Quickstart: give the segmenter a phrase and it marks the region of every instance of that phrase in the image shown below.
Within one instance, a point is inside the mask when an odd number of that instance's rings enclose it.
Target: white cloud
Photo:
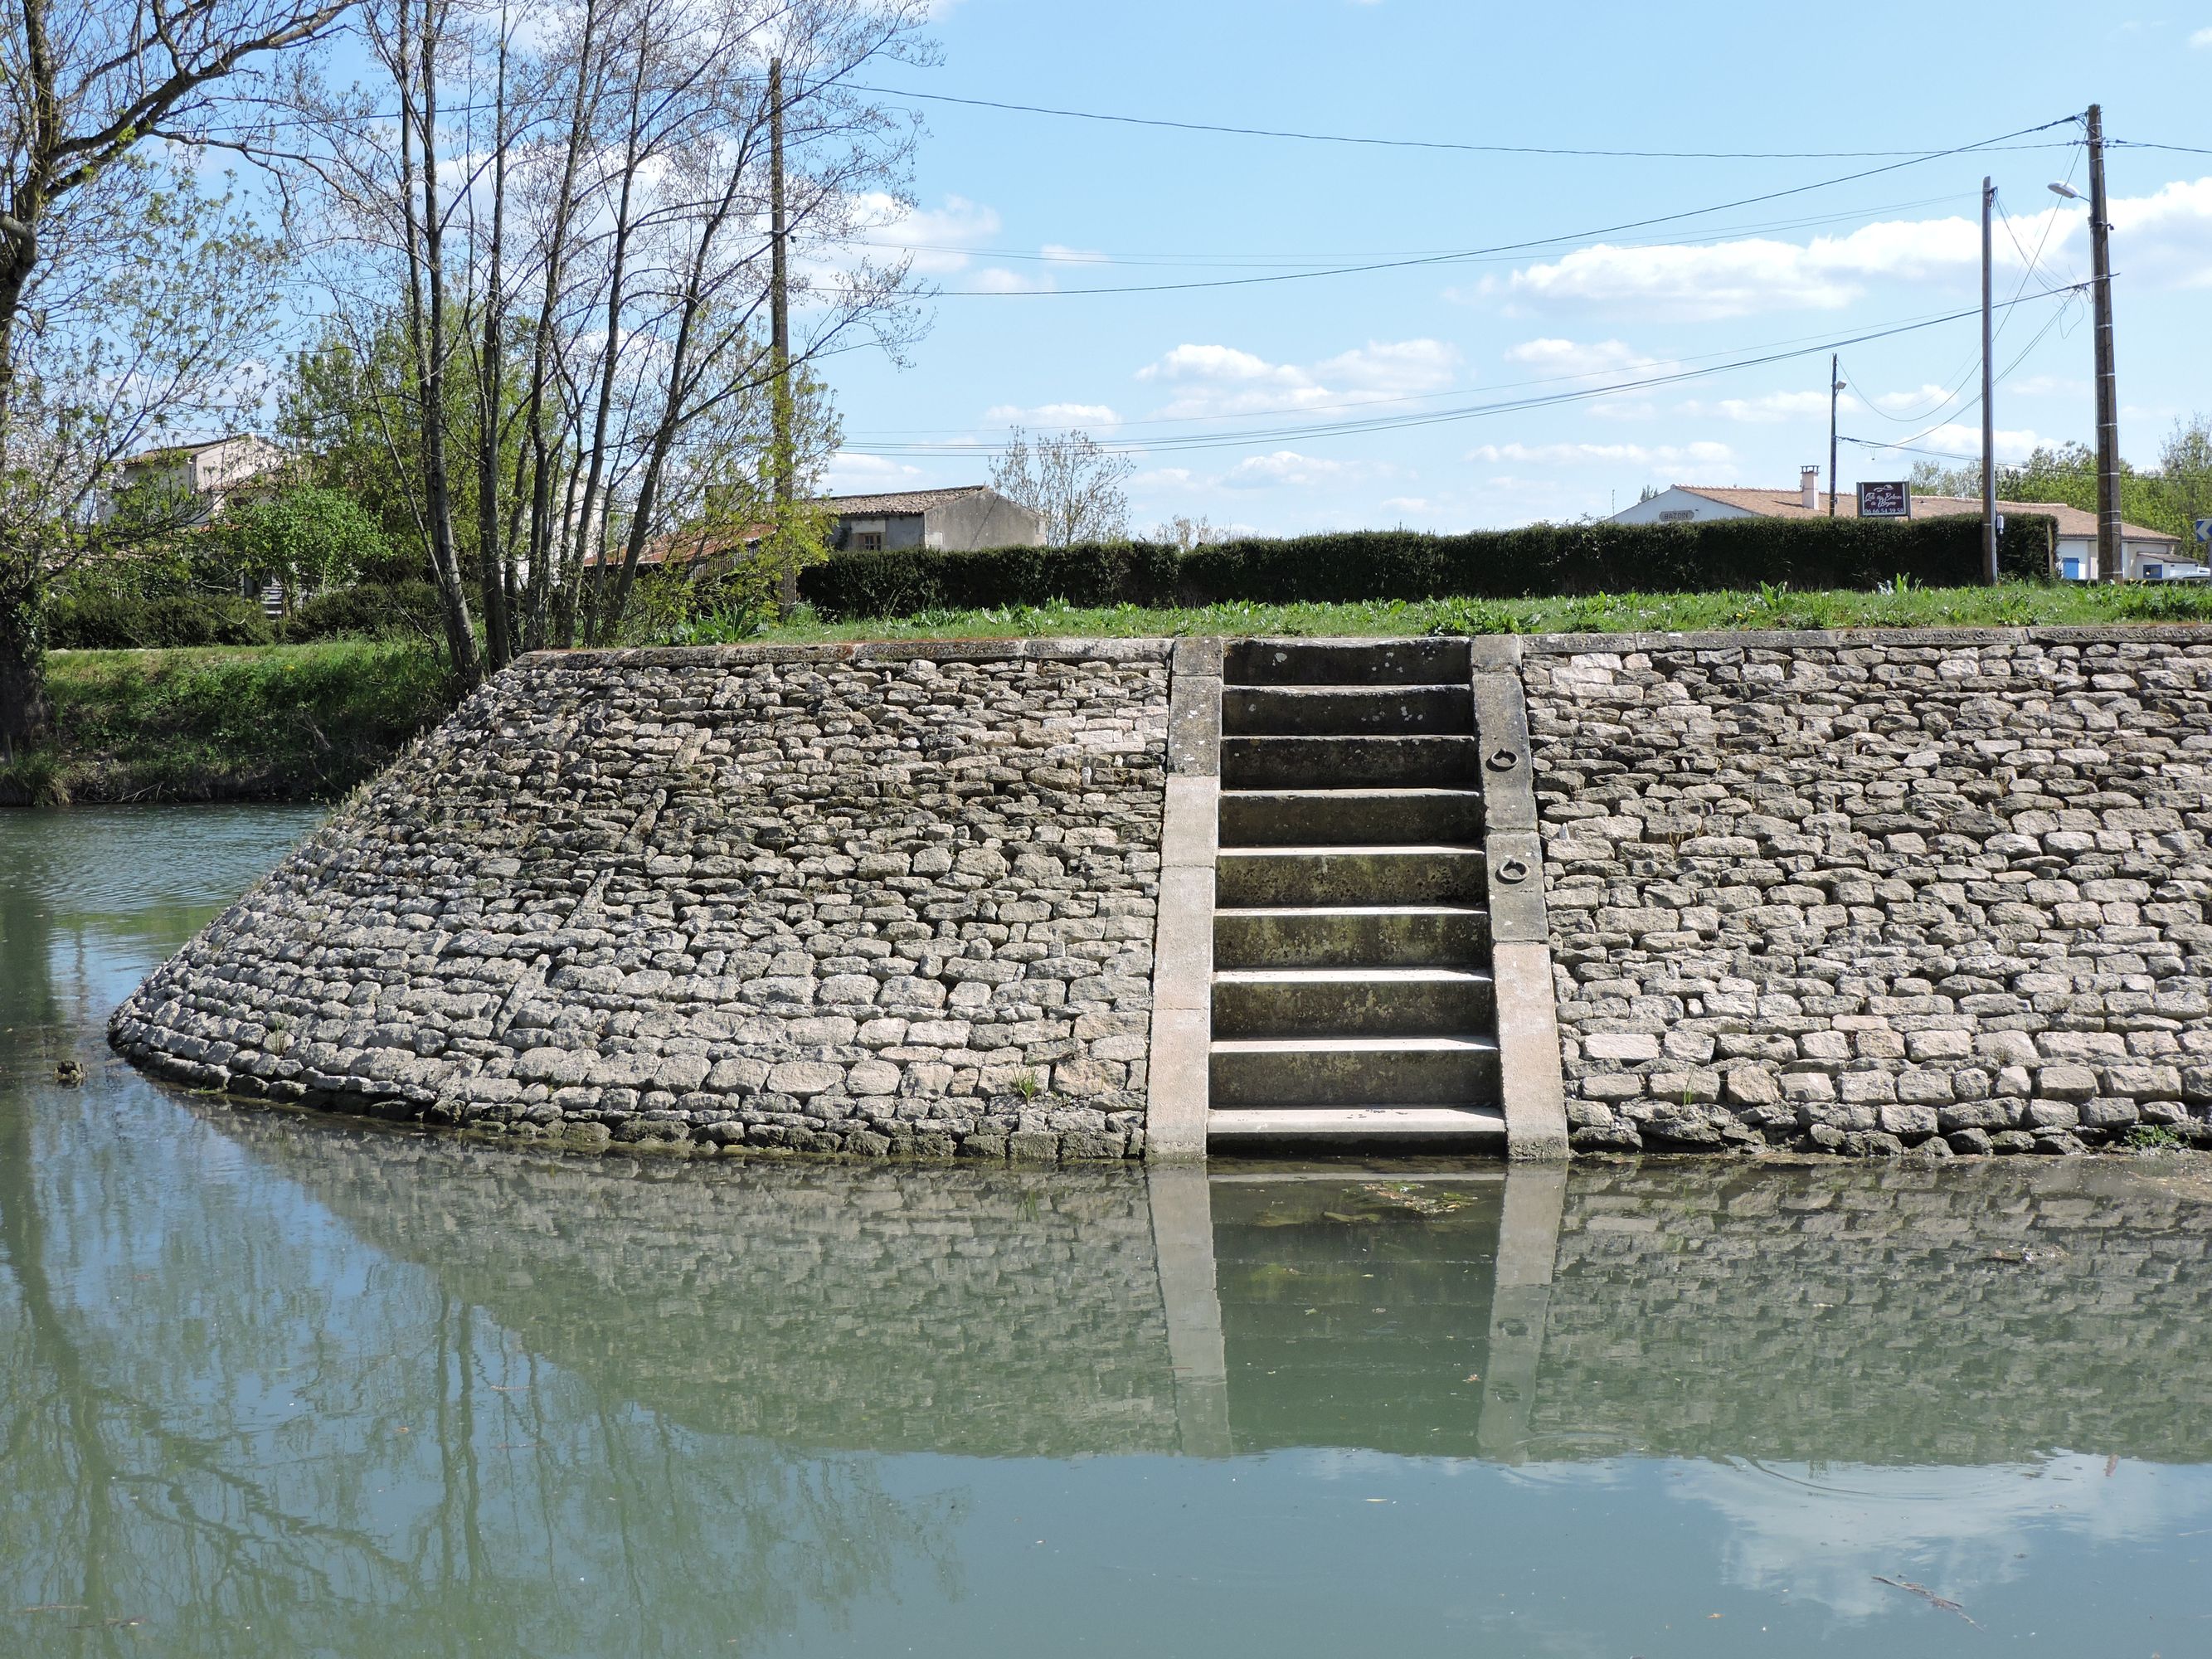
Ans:
[[[1838,310],[1856,301],[1874,283],[1955,283],[1979,267],[1979,226],[1972,218],[1955,216],[1937,219],[1881,222],[1800,243],[1761,237],[1697,245],[1621,246],[1600,242],[1485,283],[1478,292],[1541,307],[1634,307],[1640,315],[1705,320],[1789,309]],[[2186,288],[2212,286],[2212,178],[2168,183],[2149,196],[2114,198],[2112,208],[2117,260],[2138,281]],[[2002,281],[2017,284],[2031,252],[2045,276],[2069,268],[2069,251],[2086,240],[2086,209],[2057,204],[2008,218],[2008,230],[1996,240],[1996,256]]]
[[[881,457],[840,453],[833,458],[827,470],[826,484],[830,493],[862,493],[883,491],[910,487],[925,477],[921,468]]]
[[[986,422],[1048,428],[1108,427],[1118,424],[1121,417],[1109,404],[1063,402],[1027,407],[1007,404],[994,405],[985,412]]]
[[[1564,378],[1614,374],[1633,367],[1649,367],[1648,361],[1622,340],[1615,339],[1583,343],[1559,337],[1539,337],[1514,345],[1503,353],[1505,362],[1530,367],[1546,374]]]
[[[1705,403],[1693,400],[1680,406],[1681,414],[1700,417],[1717,417],[1747,423],[1775,424],[1826,417],[1830,408],[1828,394],[1815,391],[1772,392],[1753,398],[1732,398]],[[1845,396],[1839,400],[1839,408],[1847,411],[1859,407],[1856,399]]]
[[[1219,482],[1230,488],[1258,488],[1285,485],[1305,487],[1325,482],[1340,480],[1355,472],[1354,464],[1310,457],[1287,449],[1264,455],[1248,457],[1230,469]]]
[[[1324,380],[1340,381],[1357,388],[1401,394],[1443,389],[1456,382],[1462,356],[1455,345],[1425,337],[1393,343],[1370,341],[1366,346],[1339,354],[1316,365],[1315,374]]]
[[[1467,460],[1491,464],[1555,465],[1602,464],[1614,465],[1725,466],[1733,463],[1733,452],[1727,445],[1713,441],[1696,441],[1682,446],[1565,442],[1530,445],[1515,441],[1502,445],[1484,444],[1468,453]]]
[[[2191,35],[2189,43],[2192,47],[2212,50],[2212,26],[2198,30]]]
[[[1269,410],[1293,410],[1419,394],[1447,389],[1459,379],[1460,351],[1449,343],[1425,337],[1397,342],[1372,341],[1307,367],[1272,362],[1248,350],[1218,343],[1183,343],[1136,372],[1139,381],[1169,383],[1176,388],[1171,401],[1156,413],[1163,419],[1182,419]]]
[[[1004,294],[1038,293],[1050,291],[1054,285],[1049,275],[1029,275],[999,267],[988,267],[975,272],[972,284],[974,289],[981,292]]]
[[[869,240],[873,244],[910,253],[915,271],[924,276],[943,276],[968,269],[971,255],[957,250],[987,240],[999,232],[1002,221],[995,210],[957,195],[945,196],[942,206],[933,209],[911,208],[882,191],[860,196],[857,204],[870,229]]]
[[[1911,439],[1913,448],[1961,456],[1979,456],[1981,438],[1979,425],[1953,422],[1924,431]],[[2000,463],[2025,461],[2036,447],[2051,446],[2057,441],[2032,429],[2009,429],[1998,428],[1992,435]],[[1901,460],[1921,459],[1914,455],[1902,454]]]

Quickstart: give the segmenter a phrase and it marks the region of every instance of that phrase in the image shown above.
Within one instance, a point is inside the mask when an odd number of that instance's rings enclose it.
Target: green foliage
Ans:
[[[1188,549],[1142,543],[951,553],[921,550],[839,554],[801,577],[801,592],[828,617],[883,617],[1056,601],[1077,605],[1199,605],[1242,600],[1272,605],[1555,596],[1755,589],[1763,584],[1807,589],[1865,588],[1900,580],[1929,586],[1971,583],[1980,568],[1980,526],[1972,519],[1939,518],[1902,522],[1746,519],[1678,525],[1551,524],[1449,536],[1401,531],[1348,532],[1211,544]],[[2000,567],[2016,578],[2046,575],[2056,525],[2043,515],[2013,515],[2000,550]]]
[[[363,569],[385,569],[392,562],[389,544],[379,525],[350,496],[337,489],[312,484],[292,484],[272,490],[252,492],[237,499],[207,537],[224,578],[244,578],[258,588],[270,580],[283,580],[289,590],[326,590],[351,584]]]
[[[419,580],[396,583],[363,583],[320,594],[300,605],[283,623],[282,631],[287,641],[300,642],[348,637],[369,638],[437,637],[442,623],[437,589],[429,582]]]
[[[117,649],[267,644],[275,635],[258,602],[231,595],[176,592],[146,598],[127,593],[77,591],[49,605],[45,617],[48,645],[55,649]]]
[[[53,738],[0,777],[0,790],[21,787],[34,770],[52,800],[332,799],[386,765],[402,745],[450,711],[453,699],[448,673],[440,656],[425,643],[344,643],[258,649],[118,653],[72,653],[49,658],[49,687],[54,707]]]
[[[2185,421],[2178,418],[2162,445],[2156,466],[2142,471],[2123,459],[2118,476],[2120,514],[2126,522],[2176,536],[2185,544],[2193,543],[2194,520],[2212,514],[2212,420],[2199,413]],[[2024,464],[1998,469],[1997,494],[2003,500],[2062,504],[2094,513],[2099,505],[2096,453],[2087,444],[2073,442],[2036,449]],[[1915,466],[1911,476],[1915,489],[1925,493],[1973,497],[1981,490],[1981,470],[1978,462],[1951,468],[1925,460]]]

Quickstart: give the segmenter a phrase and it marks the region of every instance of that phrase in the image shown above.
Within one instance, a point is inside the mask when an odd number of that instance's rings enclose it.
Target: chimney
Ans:
[[[1820,507],[1820,485],[1821,469],[1816,465],[1801,466],[1801,501],[1802,507],[1808,512],[1817,513]]]

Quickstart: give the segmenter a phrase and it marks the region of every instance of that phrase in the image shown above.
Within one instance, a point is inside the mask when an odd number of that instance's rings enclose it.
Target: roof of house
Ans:
[[[118,465],[129,466],[166,463],[186,459],[232,442],[251,441],[266,441],[255,434],[231,434],[204,441],[155,447],[125,458]]]
[[[1824,492],[1816,496],[1817,507],[1806,508],[1800,490],[1675,485],[1680,491],[1741,508],[1759,515],[1783,518],[1809,518],[1828,516],[1830,496]],[[2094,538],[2098,532],[2095,514],[2063,503],[1998,501],[1999,513],[2043,514],[2055,518],[2061,537]],[[1979,515],[1984,506],[1979,499],[1916,494],[1911,500],[1915,516]],[[2121,531],[2125,540],[2178,544],[2177,537],[2124,522]],[[1858,505],[1854,493],[1835,497],[1838,516],[1856,517]]]
[[[821,504],[835,508],[842,516],[870,514],[915,514],[925,512],[929,507],[963,497],[994,493],[990,486],[979,484],[949,488],[879,494],[821,497]]]

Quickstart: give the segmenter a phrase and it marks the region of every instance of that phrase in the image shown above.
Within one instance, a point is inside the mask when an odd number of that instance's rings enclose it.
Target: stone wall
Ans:
[[[1140,1155],[1168,704],[1168,646],[1160,641],[697,649],[529,657],[502,674],[143,985],[113,1017],[112,1042],[137,1064],[198,1087],[586,1146],[617,1142],[737,1154],[799,1151],[1079,1160]]]
[[[1753,1150],[1772,1145],[1859,1153],[2072,1151],[2154,1126],[2202,1141],[2212,1099],[2212,632],[2138,629],[1565,638],[1530,642],[1522,664],[1532,727],[1573,1143],[1577,1149]]]

